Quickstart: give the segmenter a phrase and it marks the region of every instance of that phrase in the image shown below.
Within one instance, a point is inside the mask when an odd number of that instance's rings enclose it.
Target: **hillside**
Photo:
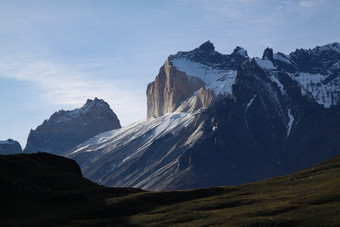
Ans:
[[[302,226],[340,226],[340,155],[312,167],[292,174],[243,185],[227,187],[221,187],[165,192],[149,192],[136,189],[108,188],[100,186],[89,181],[82,177],[79,168],[74,161],[49,154],[40,153],[36,154],[0,156],[1,208],[0,225],[60,225],[91,226],[95,225],[136,226],[275,226],[295,225]]]

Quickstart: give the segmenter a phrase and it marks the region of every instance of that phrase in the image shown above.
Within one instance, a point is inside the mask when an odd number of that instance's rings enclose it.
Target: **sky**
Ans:
[[[146,118],[146,85],[154,80],[159,70],[169,55],[182,51],[192,50],[209,39],[214,45],[216,50],[224,54],[230,54],[237,45],[246,49],[250,57],[261,57],[264,49],[269,46],[276,52],[289,53],[300,48],[308,49],[334,42],[340,42],[340,1],[336,0],[160,0],[123,0],[0,0],[0,140],[11,138],[18,141],[24,149],[30,129],[34,129],[58,110],[70,110],[81,107],[87,100],[97,97],[105,100],[117,115],[123,126]]]

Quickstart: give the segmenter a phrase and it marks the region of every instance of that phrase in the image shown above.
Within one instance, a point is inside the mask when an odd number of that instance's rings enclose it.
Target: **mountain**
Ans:
[[[61,110],[55,113],[47,120],[46,120],[39,126],[35,130],[31,130],[28,137],[26,146],[24,150],[25,153],[44,152],[55,154],[61,154],[76,146],[99,133],[122,127],[116,115],[105,101],[101,99],[95,98],[94,100],[88,99],[84,105],[81,108],[70,111]]]
[[[340,155],[322,163],[292,174],[243,185],[165,192],[151,192],[129,188],[108,188],[92,183],[81,176],[79,166],[72,160],[46,153],[0,156],[0,197],[1,203],[0,226],[340,226],[340,176]]]
[[[5,141],[0,141],[0,155],[4,155],[20,153],[22,152],[22,148],[20,144],[18,142],[11,139],[9,139]]]
[[[154,82],[150,83],[147,88],[147,120],[119,129],[100,134],[83,143],[65,154],[78,162],[85,177],[103,185],[137,187],[149,190],[170,190],[240,184],[289,173],[309,166],[339,154],[340,148],[340,43],[334,43],[308,50],[299,49],[289,54],[275,53],[268,47],[264,52],[262,58],[249,58],[245,49],[238,47],[229,55],[224,55],[217,52],[210,41],[191,51],[178,53],[169,57],[161,68]]]

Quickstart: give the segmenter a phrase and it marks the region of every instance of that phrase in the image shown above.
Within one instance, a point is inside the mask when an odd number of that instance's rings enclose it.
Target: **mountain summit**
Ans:
[[[304,168],[340,153],[340,53],[339,42],[308,50],[299,49],[289,54],[275,53],[269,47],[265,50],[262,58],[249,58],[245,50],[237,46],[231,55],[219,54],[209,41],[194,50],[170,55],[161,68],[154,82],[150,83],[147,88],[147,96],[148,120],[97,135],[67,153],[66,156],[74,159],[80,164],[84,176],[98,183],[110,186],[138,187],[150,190],[167,190],[241,184],[265,178],[289,173]]]
[[[0,155],[5,155],[12,154],[21,153],[22,151],[21,145],[16,141],[12,139],[9,139],[5,141],[0,141]]]
[[[61,110],[55,113],[47,120],[46,120],[39,126],[35,130],[31,130],[28,137],[27,144],[24,150],[25,153],[44,152],[55,154],[61,154],[78,145],[88,139],[100,133],[121,127],[120,123],[116,115],[105,101],[101,99],[95,98],[94,100],[88,99],[84,105],[80,108],[69,111]]]

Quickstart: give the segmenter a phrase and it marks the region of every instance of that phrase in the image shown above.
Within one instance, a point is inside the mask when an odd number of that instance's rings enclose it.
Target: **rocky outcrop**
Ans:
[[[22,148],[20,144],[18,142],[11,139],[9,139],[5,141],[0,141],[0,155],[6,155],[11,154],[22,153]]]
[[[100,133],[121,127],[120,123],[116,115],[105,101],[100,99],[95,98],[94,100],[88,99],[86,103],[81,108],[70,111],[61,110],[53,114],[49,119],[44,121],[42,125],[38,126],[35,130],[31,130],[27,140],[27,144],[24,150],[25,153],[45,152],[55,154],[61,154],[76,146],[82,142]]]
[[[195,91],[204,86],[204,82],[200,79],[195,77],[190,77],[185,73],[180,71],[170,63],[171,57],[169,58],[160,69],[159,73],[156,78],[154,82],[150,83],[147,87],[147,117],[158,117],[163,115],[163,114],[172,112],[178,108],[182,102],[189,98]]]

